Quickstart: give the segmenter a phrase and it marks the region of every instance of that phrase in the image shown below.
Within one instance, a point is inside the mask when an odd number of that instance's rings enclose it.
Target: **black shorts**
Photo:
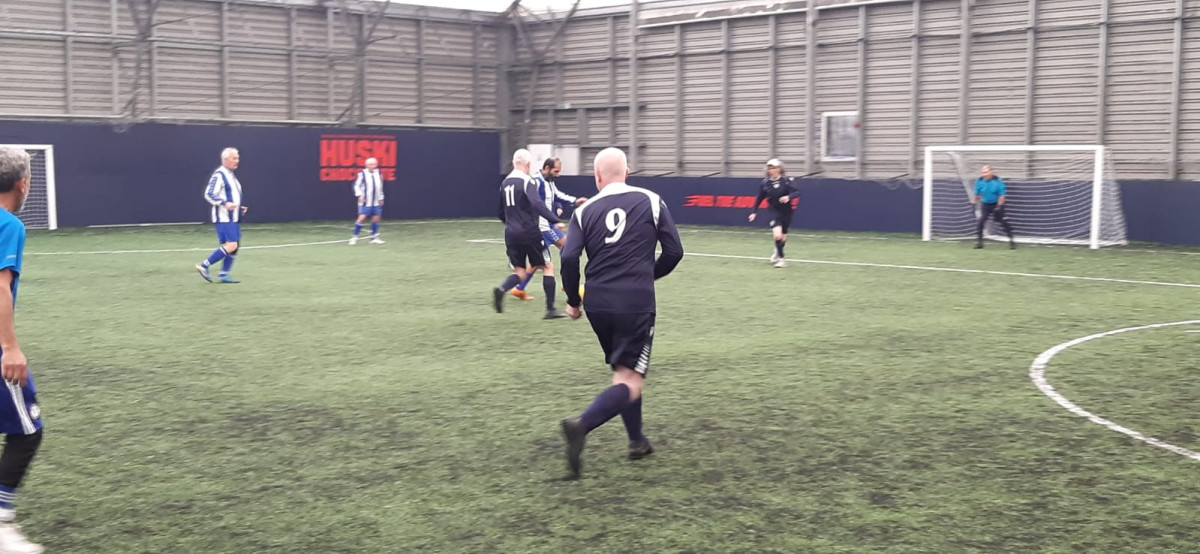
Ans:
[[[627,367],[644,376],[647,372],[649,367],[654,333],[655,313],[607,313],[585,312],[605,354],[606,361],[614,370],[619,366]]]
[[[545,246],[541,237],[536,238],[538,239],[517,241],[506,239],[506,250],[510,265],[514,268],[539,267],[546,266],[550,259],[550,252]]]
[[[772,218],[769,222],[769,227],[773,228],[777,226],[781,227],[784,234],[787,234],[791,224],[794,211],[789,211],[785,214],[776,212],[771,214]]]

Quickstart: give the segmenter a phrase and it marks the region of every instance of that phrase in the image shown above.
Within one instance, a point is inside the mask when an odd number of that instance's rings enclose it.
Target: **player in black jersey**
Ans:
[[[792,221],[794,210],[792,201],[799,197],[793,178],[786,176],[783,163],[778,159],[772,159],[767,162],[767,177],[762,182],[753,212],[747,218],[751,222],[756,220],[757,214],[764,200],[767,200],[767,210],[771,217],[769,225],[772,229],[775,245],[775,251],[771,257],[771,261],[777,269],[787,266],[784,250],[787,240],[787,234]]]
[[[501,184],[499,219],[505,223],[505,241],[507,253],[513,272],[501,285],[493,290],[494,309],[499,313],[503,311],[504,295],[527,277],[527,267],[533,270],[542,269],[550,262],[550,253],[544,243],[539,226],[539,216],[561,230],[563,226],[560,219],[548,209],[540,197],[537,188],[529,173],[533,155],[527,149],[519,149],[513,155],[513,170]],[[544,270],[543,284],[547,309],[544,319],[556,319],[564,317],[553,305],[556,288],[554,276],[545,276]]]
[[[624,184],[629,173],[626,155],[619,149],[607,148],[595,157],[595,176],[599,193],[576,210],[571,220],[566,244],[561,254],[563,279],[567,296],[567,315],[573,319],[581,317],[583,307],[613,371],[612,386],[597,396],[589,408],[578,417],[562,420],[562,428],[567,444],[567,457],[573,476],[578,477],[581,470],[581,456],[587,434],[617,415],[621,415],[629,436],[629,459],[638,459],[653,453],[653,448],[642,432],[642,391],[645,375],[649,368],[656,313],[655,281],[672,272],[684,255],[677,230],[665,203],[654,192]],[[588,260],[586,271],[586,307],[579,293],[580,259],[586,250]],[[663,253],[655,260],[656,248],[660,245]]]

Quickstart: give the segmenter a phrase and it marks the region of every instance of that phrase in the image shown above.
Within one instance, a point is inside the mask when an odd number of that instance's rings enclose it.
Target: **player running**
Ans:
[[[557,215],[561,216],[565,207],[581,205],[587,201],[586,197],[574,197],[557,189],[555,181],[561,172],[562,165],[560,160],[554,157],[545,159],[542,169],[532,177],[538,188],[539,196],[549,209]],[[543,237],[543,241],[547,249],[552,245],[561,251],[565,243],[566,233],[552,225],[544,218],[539,217],[539,227]],[[527,271],[527,276],[512,292],[513,296],[525,300],[535,299],[526,293],[525,289],[533,277],[535,272],[534,268],[530,267]],[[554,267],[552,259],[548,259],[543,275],[554,276]]]
[[[571,220],[566,245],[562,253],[562,273],[567,296],[567,313],[574,320],[582,315],[579,291],[581,254],[586,250],[588,260],[586,271],[587,282],[586,309],[587,317],[613,371],[612,386],[602,392],[578,418],[564,419],[561,424],[567,446],[567,457],[572,476],[579,477],[582,468],[581,457],[587,434],[617,415],[621,414],[629,439],[629,459],[639,459],[651,454],[654,448],[642,432],[642,393],[645,376],[649,367],[656,317],[655,280],[670,274],[684,256],[678,232],[664,201],[653,192],[625,184],[629,171],[625,152],[609,147],[596,155],[594,172],[599,193],[576,211]],[[662,253],[655,261],[655,250],[661,244]]]
[[[219,274],[219,283],[235,284],[240,282],[233,279],[229,274],[234,264],[241,237],[240,216],[248,211],[248,207],[242,204],[242,187],[233,172],[240,166],[240,155],[236,148],[225,148],[221,155],[222,165],[213,172],[205,192],[205,198],[212,205],[211,216],[216,229],[221,246],[206,260],[194,267],[200,276],[210,283],[214,282],[209,271],[211,265],[221,261],[222,268]]]
[[[15,522],[14,506],[17,492],[42,442],[43,428],[33,377],[29,372],[27,360],[18,343],[15,327],[14,314],[21,273],[26,231],[24,224],[14,215],[22,209],[30,189],[30,157],[24,150],[0,147],[0,220],[0,328],[0,364],[6,393],[0,395],[0,432],[6,436],[3,451],[0,455],[0,553],[38,554],[44,551],[42,547],[29,541]]]
[[[385,198],[381,173],[377,168],[379,163],[376,158],[370,158],[365,161],[365,168],[358,174],[354,186],[354,191],[358,204],[358,217],[356,221],[353,234],[348,244],[352,246],[356,244],[363,227],[363,224],[369,216],[372,223],[370,244],[382,244],[386,243],[379,237],[379,230]]]
[[[754,222],[764,199],[768,200],[768,211],[772,217],[769,223],[775,242],[775,251],[769,260],[777,268],[787,267],[784,250],[787,240],[787,234],[795,211],[791,201],[799,197],[798,190],[793,187],[794,179],[785,175],[784,164],[778,159],[773,158],[767,162],[767,177],[763,180],[753,210],[747,221]]]
[[[519,149],[513,155],[513,170],[501,184],[500,220],[505,222],[505,241],[507,253],[513,272],[501,285],[493,290],[494,309],[500,314],[503,310],[503,301],[507,292],[525,279],[529,273],[539,268],[543,269],[543,286],[546,296],[546,313],[543,319],[558,319],[565,316],[554,308],[555,277],[544,269],[550,262],[550,254],[539,229],[538,220],[539,215],[562,230],[561,221],[540,198],[529,172],[533,156],[527,149]]]

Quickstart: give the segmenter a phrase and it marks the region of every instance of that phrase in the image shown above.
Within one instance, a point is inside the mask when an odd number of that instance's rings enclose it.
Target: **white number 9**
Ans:
[[[605,218],[607,229],[614,234],[604,239],[605,244],[611,244],[619,241],[623,234],[625,229],[627,215],[625,211],[619,208],[614,208],[608,212]]]

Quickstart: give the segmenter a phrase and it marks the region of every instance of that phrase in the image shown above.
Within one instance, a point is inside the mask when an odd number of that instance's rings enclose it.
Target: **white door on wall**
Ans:
[[[581,167],[581,148],[577,145],[530,144],[526,148],[532,153],[533,161],[532,170],[536,171],[542,168],[543,161],[550,157],[558,157],[562,164],[561,175],[580,175]]]

